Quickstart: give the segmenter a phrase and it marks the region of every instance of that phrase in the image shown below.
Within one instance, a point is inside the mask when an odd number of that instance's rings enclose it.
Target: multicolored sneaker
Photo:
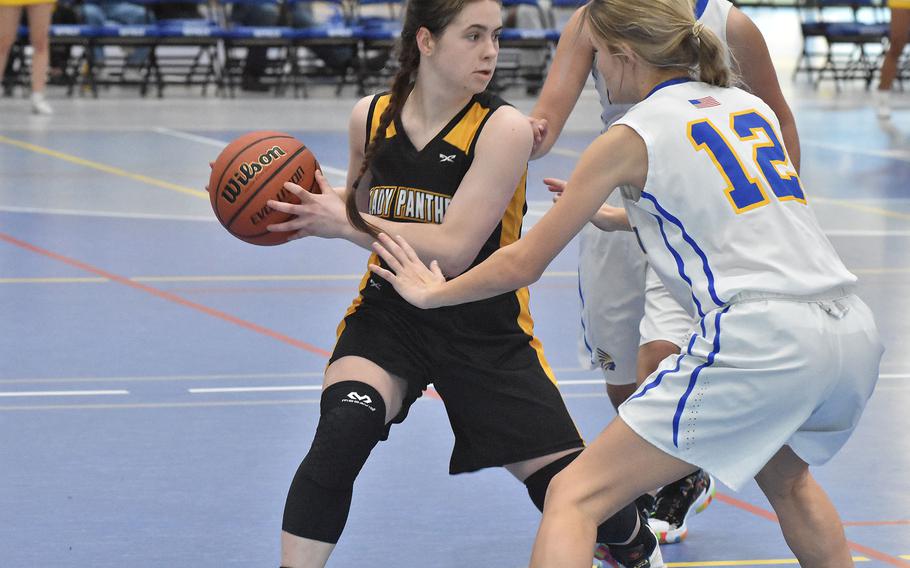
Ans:
[[[680,542],[686,538],[688,532],[687,521],[690,517],[703,511],[711,503],[716,491],[716,484],[713,478],[702,470],[698,471],[678,481],[664,487],[657,493],[655,509],[649,520],[649,524],[661,544],[671,544]]]
[[[657,538],[653,531],[642,520],[642,527],[634,541],[627,545],[609,545],[609,552],[619,568],[667,568],[663,560]]]
[[[601,543],[597,543],[594,550],[594,556],[592,568],[620,568],[619,565],[610,553],[609,548],[606,544]]]

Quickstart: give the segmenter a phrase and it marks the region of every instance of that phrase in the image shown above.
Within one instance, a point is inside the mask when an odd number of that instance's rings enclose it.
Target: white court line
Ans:
[[[126,395],[130,392],[126,390],[88,390],[86,391],[30,391],[8,392],[0,392],[0,398],[25,397],[44,397],[67,396],[96,396],[119,395]]]
[[[74,210],[50,208],[7,206],[0,205],[0,212],[91,217],[180,221],[201,222],[217,222],[216,218],[211,215],[178,215],[122,212],[106,212],[86,210]],[[828,230],[824,234],[834,237],[910,237],[910,230]],[[550,209],[529,205],[525,218],[540,218]]]
[[[191,394],[207,394],[230,393],[272,392],[313,391],[322,390],[322,384],[318,385],[277,386],[237,387],[194,388],[186,389]],[[584,385],[600,385],[604,384],[604,380],[577,380],[573,381],[560,381],[558,385],[562,386],[567,385],[571,386]]]
[[[0,206],[0,211],[4,212],[59,215],[111,218],[138,219],[166,220],[195,221],[215,222],[216,218],[212,215],[203,215],[199,216],[191,215],[180,215],[141,213],[117,212],[109,212],[86,210],[76,210],[49,208],[23,207],[10,206]]]
[[[212,146],[220,148],[224,148],[229,142],[208,137],[201,136],[172,129],[163,127],[157,127],[150,129],[155,133],[174,137]],[[323,172],[343,177],[347,177],[347,171],[339,169],[320,163],[319,165]]]
[[[318,385],[281,386],[245,387],[204,388],[193,388],[187,389],[189,393],[194,394],[231,393],[264,392],[302,391],[309,391],[322,390],[322,384]]]
[[[829,236],[840,237],[910,237],[910,230],[897,230],[893,231],[883,230],[831,230],[824,233]]]
[[[286,378],[298,379],[312,377],[321,377],[325,374],[321,371],[314,372],[274,373],[247,373],[225,374],[139,376],[79,377],[16,378],[0,379],[0,384],[43,383],[87,383],[110,382],[131,382],[188,381],[227,380],[279,379]]]

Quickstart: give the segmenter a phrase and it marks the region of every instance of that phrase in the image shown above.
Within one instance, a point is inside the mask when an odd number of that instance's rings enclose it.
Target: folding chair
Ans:
[[[868,89],[880,65],[880,61],[883,51],[883,42],[888,32],[888,25],[885,21],[883,6],[876,0],[815,0],[818,4],[821,20],[824,24],[824,36],[827,47],[824,64],[818,69],[815,81],[816,86],[827,76],[831,76],[835,83],[835,87],[839,92],[842,81],[862,79]]]

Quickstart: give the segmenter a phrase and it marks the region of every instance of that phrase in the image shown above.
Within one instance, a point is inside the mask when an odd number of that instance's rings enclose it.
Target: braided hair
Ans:
[[[475,0],[408,0],[402,29],[396,48],[399,67],[392,81],[389,102],[381,115],[376,133],[367,146],[360,169],[346,198],[346,212],[349,221],[354,228],[377,237],[379,230],[362,216],[357,207],[356,196],[361,181],[368,170],[372,159],[381,145],[386,139],[386,131],[393,120],[400,116],[402,108],[414,86],[420,62],[420,53],[417,43],[417,33],[420,28],[425,28],[435,36],[439,36],[461,11],[467,3]]]

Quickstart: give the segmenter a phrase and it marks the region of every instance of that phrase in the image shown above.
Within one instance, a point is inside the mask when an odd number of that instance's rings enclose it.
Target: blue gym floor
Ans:
[[[177,92],[160,102],[104,91],[100,100],[57,98],[54,118],[28,117],[21,99],[0,102],[0,568],[277,566],[280,522],[287,486],[311,439],[317,418],[321,371],[334,342],[335,327],[355,293],[368,253],[344,242],[308,239],[277,247],[256,247],[232,238],[214,221],[205,191],[209,163],[233,137],[252,129],[273,128],[291,132],[311,147],[336,185],[347,165],[345,131],[354,96],[303,100],[260,98],[228,101]],[[910,351],[910,120],[910,105],[899,108],[890,122],[878,122],[859,85],[838,96],[784,81],[803,141],[802,177],[820,221],[847,264],[860,278],[859,293],[874,311],[887,347],[879,386],[854,437],[831,463],[814,471],[840,510],[859,566],[910,566]],[[446,475],[452,437],[441,402],[426,395],[375,451],[358,479],[350,521],[329,566],[518,568],[526,565],[539,517],[520,483],[500,469],[453,477]],[[722,487],[714,504],[691,522],[690,538],[663,550],[670,567],[796,565],[755,484],[739,494]],[[577,424],[589,440],[614,416],[597,372],[582,371],[576,357],[576,247],[566,249],[531,291],[536,327]],[[596,135],[596,103],[587,92],[555,152],[530,166],[528,227],[550,206],[542,176],[566,177],[579,151]],[[505,95],[526,111],[534,101]]]

